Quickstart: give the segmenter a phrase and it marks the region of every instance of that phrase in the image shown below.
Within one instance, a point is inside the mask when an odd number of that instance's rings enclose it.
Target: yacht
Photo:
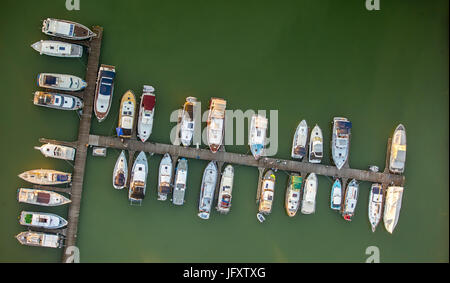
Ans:
[[[285,201],[285,205],[286,213],[287,213],[289,217],[294,217],[296,214],[300,205],[301,187],[302,189],[303,178],[296,173],[292,173],[289,177],[288,185],[286,191]]]
[[[55,109],[64,110],[78,110],[83,107],[83,103],[81,99],[77,97],[65,94],[45,92],[41,91],[37,91],[34,93],[34,97],[33,101],[34,105],[46,107]]]
[[[183,108],[181,119],[180,135],[180,139],[183,146],[187,147],[191,145],[195,129],[194,110],[195,105],[196,106],[197,102],[197,98],[193,97],[187,97],[184,105]]]
[[[158,200],[164,201],[167,199],[167,195],[170,193],[171,189],[172,171],[172,166],[173,166],[171,157],[167,152],[163,157],[161,161],[159,169],[158,188]]]
[[[259,214],[263,215],[263,214],[267,215],[271,213],[272,208],[273,204],[275,184],[276,178],[274,172],[271,170],[267,170],[262,180],[261,189],[259,197],[259,206],[258,210]],[[257,219],[260,219],[259,215]]]
[[[125,151],[123,149],[117,160],[113,171],[113,187],[116,189],[122,189],[126,187],[127,186],[128,174],[128,168]]]
[[[212,152],[215,153],[218,151],[223,144],[224,135],[225,131],[225,118],[226,100],[219,98],[212,98],[210,102],[210,107],[207,120],[207,138],[208,144]]]
[[[268,119],[263,116],[259,115],[253,115],[251,120],[250,135],[249,141],[250,149],[255,159],[258,160],[264,153],[264,149],[266,141]]]
[[[390,156],[389,170],[393,173],[400,174],[404,173],[404,169],[406,158],[406,131],[404,126],[400,123],[395,130],[392,140]]]
[[[383,219],[385,227],[388,232],[392,234],[395,227],[396,227],[400,213],[401,208],[403,191],[403,187],[395,186],[390,186],[387,190],[385,203],[384,214]]]
[[[224,170],[219,188],[219,192],[217,205],[216,210],[221,213],[226,214],[230,211],[231,208],[232,194],[234,175],[234,169],[232,165],[227,165]]]
[[[322,132],[319,126],[316,124],[314,128],[312,129],[309,141],[309,156],[308,161],[311,163],[321,163],[321,162],[323,155],[323,137]]]
[[[137,125],[138,135],[142,142],[147,141],[150,136],[152,132],[154,116],[154,111],[156,99],[154,92],[155,91],[152,86],[144,85],[143,89],[143,93],[141,97],[139,116]]]
[[[308,130],[308,126],[306,120],[302,120],[299,124],[294,135],[292,149],[291,156],[293,159],[297,159],[302,160],[303,158],[307,153],[307,148]]]
[[[72,201],[58,193],[51,191],[35,189],[24,188],[20,188],[18,191],[17,198],[19,202],[24,203],[42,206],[46,206],[51,207],[67,204]]]
[[[80,78],[72,75],[60,74],[46,73],[42,73],[38,75],[37,82],[38,80],[38,86],[44,88],[60,90],[65,91],[79,91],[83,89],[87,86],[86,82]]]
[[[207,166],[205,170],[203,175],[200,194],[199,207],[199,211],[198,216],[203,219],[209,219],[212,203],[213,202],[215,189],[218,175],[217,164],[212,160]]]
[[[131,138],[132,133],[134,124],[136,108],[136,101],[134,93],[129,89],[123,96],[121,102],[119,112],[119,118],[117,132],[117,136],[120,138]]]
[[[116,73],[115,66],[106,65],[102,64],[99,70],[97,78],[95,94],[94,103],[94,112],[99,122],[103,121],[107,116],[110,110],[111,105],[114,92],[114,80]]]
[[[18,222],[22,225],[27,226],[39,228],[52,229],[59,229],[67,225],[67,221],[63,218],[55,214],[39,212],[34,212],[22,211]]]
[[[344,166],[348,159],[350,142],[350,139],[352,124],[347,118],[335,117],[333,121],[332,138],[332,142],[331,146],[332,150],[332,158],[337,168],[340,169]]]
[[[342,195],[342,186],[341,181],[337,178],[334,182],[332,186],[331,193],[331,198],[330,205],[331,209],[340,211],[339,210],[341,209]]]
[[[143,200],[145,196],[148,170],[148,165],[147,158],[144,152],[140,152],[133,165],[131,175],[129,192],[128,196],[131,204],[141,205]]]
[[[304,214],[311,214],[315,213],[316,203],[316,197],[318,186],[318,181],[317,177],[315,173],[310,173],[306,179],[305,185],[304,188],[302,204],[301,212]]]
[[[377,226],[378,225],[382,215],[383,201],[383,189],[381,184],[375,183],[371,186],[369,201],[368,210],[368,214],[370,225],[371,223],[372,232],[375,232],[375,230]]]
[[[173,193],[173,197],[172,201],[174,205],[183,205],[185,200],[185,194],[187,186],[188,161],[184,158],[180,158],[178,162],[176,169],[174,185]]]
[[[71,182],[72,174],[58,171],[54,170],[44,169],[33,170],[27,171],[19,175],[19,177],[26,181],[34,184],[43,185],[56,185],[65,184]]]
[[[45,157],[49,157],[59,159],[68,160],[73,161],[75,158],[75,149],[71,147],[59,145],[52,144],[48,143],[49,144],[45,144],[40,147],[35,147],[35,149],[40,151]]]
[[[40,247],[57,248],[61,248],[63,244],[63,240],[62,236],[54,234],[44,233],[38,232],[28,231],[26,232],[22,232],[17,235],[16,234],[16,239],[23,245]]]
[[[46,55],[50,56],[68,58],[81,58],[83,54],[83,47],[79,45],[57,41],[45,40],[41,40],[31,45],[31,47],[42,55]]]
[[[66,20],[61,20],[50,18],[48,18],[43,21],[42,32],[50,36],[60,37],[60,38],[76,40],[82,40],[89,39],[97,35],[90,30],[90,29],[83,25],[78,23]]]
[[[342,215],[345,220],[350,221],[351,221],[355,211],[357,203],[359,190],[359,185],[355,179],[352,179],[350,183],[348,184],[347,189],[345,193],[344,206],[342,211]]]

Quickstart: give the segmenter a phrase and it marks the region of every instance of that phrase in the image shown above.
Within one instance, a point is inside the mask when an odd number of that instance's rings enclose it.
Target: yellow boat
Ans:
[[[132,133],[135,121],[136,105],[136,101],[134,93],[129,89],[123,96],[121,101],[119,115],[119,120],[118,124],[117,133],[118,137],[123,138],[131,138]]]

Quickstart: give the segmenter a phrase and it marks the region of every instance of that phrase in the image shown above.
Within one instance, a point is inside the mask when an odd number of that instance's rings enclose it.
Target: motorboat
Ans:
[[[306,157],[307,151],[308,130],[308,126],[306,120],[302,120],[297,127],[294,135],[292,149],[291,156],[293,159],[297,159],[302,160],[305,155]]]
[[[64,184],[72,182],[71,181],[72,174],[48,169],[37,169],[35,170],[31,170],[20,174],[19,177],[26,181],[34,184],[43,185],[59,185]]]
[[[147,158],[144,152],[140,152],[135,161],[132,168],[130,183],[129,192],[128,196],[131,204],[134,205],[141,205],[143,200],[145,196],[147,180],[148,170],[148,163]]]
[[[214,198],[215,189],[218,176],[218,172],[216,163],[212,160],[207,166],[204,171],[201,187],[199,203],[199,211],[198,216],[202,219],[209,219],[211,210],[212,203]]]
[[[70,203],[71,200],[58,193],[51,191],[35,189],[24,188],[20,188],[18,191],[17,198],[20,203],[24,203],[42,206],[46,206],[51,207],[58,206]]]
[[[183,146],[187,147],[191,145],[195,129],[194,108],[196,106],[197,102],[197,98],[193,97],[187,97],[184,105],[183,108],[181,119],[180,134],[180,139]]]
[[[333,121],[332,138],[331,149],[332,147],[332,158],[337,168],[340,169],[345,165],[348,159],[349,154],[350,140],[352,124],[347,118],[335,117]]]
[[[75,154],[76,150],[74,148],[66,146],[58,145],[48,143],[46,144],[45,144],[40,147],[35,147],[35,149],[40,151],[45,157],[55,158],[57,159],[68,160],[73,161],[75,158]]]
[[[234,177],[234,169],[232,165],[227,165],[224,170],[224,171],[222,175],[221,182],[219,187],[218,200],[216,208],[217,211],[223,214],[227,214],[230,210],[231,209],[232,193]]]
[[[50,56],[68,58],[81,58],[83,54],[83,47],[80,45],[74,44],[58,41],[45,40],[41,40],[31,45],[31,47],[42,55],[46,55]]]
[[[264,153],[267,132],[268,120],[266,117],[259,115],[253,115],[251,121],[250,132],[250,136],[249,141],[250,149],[255,159],[258,160]]]
[[[331,193],[331,197],[330,206],[332,210],[338,210],[338,212],[341,208],[342,198],[342,186],[341,182],[337,177],[332,186]]]
[[[87,84],[84,80],[76,76],[63,74],[46,73],[42,73],[38,75],[37,80],[38,86],[43,88],[60,90],[65,91],[79,91],[85,88]]]
[[[160,163],[159,171],[158,186],[158,200],[164,201],[166,200],[168,195],[171,191],[172,169],[173,164],[172,163],[172,159],[170,155],[171,154],[166,153],[163,157]]]
[[[310,135],[309,144],[309,156],[308,161],[311,163],[321,163],[321,162],[323,155],[323,137],[322,132],[319,126],[316,124],[314,128],[312,130]]]
[[[55,214],[50,213],[22,211],[18,222],[22,225],[27,226],[39,228],[52,229],[59,229],[67,225],[67,220]]]
[[[94,112],[99,122],[103,121],[107,116],[110,110],[111,105],[114,92],[114,79],[116,75],[116,71],[115,66],[107,65],[102,64],[99,70],[97,78],[95,94],[94,103]]]
[[[383,197],[384,193],[383,190],[382,185],[378,183],[374,183],[371,187],[369,199],[368,212],[369,222],[371,225],[372,232],[375,232],[376,228],[380,221],[382,215],[383,203]]]
[[[89,39],[96,36],[96,34],[90,30],[90,29],[83,25],[72,21],[55,19],[51,18],[48,18],[43,21],[42,30],[43,33],[48,35],[62,38],[66,39],[79,40],[84,40]]]
[[[113,187],[116,189],[122,189],[126,187],[127,186],[128,174],[128,166],[125,152],[123,149],[117,160],[113,171]]]
[[[152,132],[156,99],[154,92],[155,91],[152,86],[144,85],[143,90],[143,94],[141,97],[139,116],[137,126],[138,131],[138,135],[142,142],[147,141],[150,136]]]
[[[225,131],[225,118],[226,100],[219,98],[212,98],[210,102],[210,107],[207,120],[207,139],[210,149],[214,154],[218,151],[223,144],[224,137]]]
[[[303,182],[303,178],[296,173],[292,173],[289,177],[288,185],[286,191],[285,202],[285,206],[286,212],[289,217],[294,217],[296,214],[300,206],[300,202],[301,190]]]
[[[183,205],[185,201],[185,194],[187,186],[188,163],[187,159],[183,158],[182,158],[178,160],[178,161],[176,169],[174,185],[172,200],[173,205]]]
[[[37,91],[34,93],[34,97],[33,101],[34,105],[46,107],[55,109],[64,110],[78,110],[83,107],[83,103],[81,99],[77,97],[65,94],[45,92],[41,91]]]
[[[392,234],[398,222],[399,217],[401,208],[403,191],[403,187],[397,186],[390,186],[387,190],[384,210],[384,214],[383,219],[385,227],[388,232]]]
[[[310,173],[306,179],[304,189],[302,203],[301,212],[304,214],[311,214],[315,213],[316,203],[316,198],[318,186],[318,181],[317,177],[315,173]]]
[[[351,221],[354,215],[357,203],[359,191],[359,186],[358,182],[354,179],[352,179],[348,185],[345,193],[344,206],[341,214],[346,221]]]
[[[274,193],[276,177],[273,171],[269,169],[270,170],[267,170],[263,177],[261,181],[261,188],[259,198],[259,203],[258,212],[262,214],[266,215],[270,214],[272,209],[274,196]]]
[[[406,158],[406,148],[407,144],[406,139],[406,131],[404,126],[400,123],[395,130],[392,140],[390,155],[389,169],[391,173],[399,174],[403,174],[404,170]]]
[[[123,96],[121,102],[119,112],[119,118],[117,132],[117,136],[120,138],[131,138],[132,133],[135,120],[136,106],[136,101],[134,93],[129,89]]]
[[[61,248],[63,245],[63,237],[59,235],[55,234],[36,232],[30,231],[26,231],[28,232],[22,232],[17,235],[16,234],[16,239],[23,245],[39,247],[57,248]]]

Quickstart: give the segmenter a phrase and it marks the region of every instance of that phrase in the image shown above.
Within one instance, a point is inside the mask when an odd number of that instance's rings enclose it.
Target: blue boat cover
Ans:
[[[56,84],[56,82],[57,78],[53,76],[45,76],[45,84],[48,85],[52,85]]]
[[[256,154],[261,154],[261,152],[264,147],[262,144],[256,144],[251,147],[254,149],[254,150]]]
[[[103,78],[101,79],[100,90],[100,94],[105,95],[107,96],[112,94],[112,80],[108,78]]]
[[[68,180],[68,175],[58,174],[57,177],[57,181],[59,182],[63,182]]]
[[[69,36],[73,36],[74,34],[74,24],[71,24],[70,27]]]
[[[351,129],[352,127],[352,123],[349,121],[337,121],[336,124],[337,127],[341,129]]]
[[[107,78],[114,79],[115,75],[115,72],[109,71],[101,71],[100,77],[103,79],[103,78]]]
[[[117,129],[116,127],[116,131],[118,136],[119,137],[123,135],[123,129],[119,127]]]

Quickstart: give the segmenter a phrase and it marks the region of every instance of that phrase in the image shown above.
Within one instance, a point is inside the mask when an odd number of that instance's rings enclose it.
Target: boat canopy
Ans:
[[[349,134],[352,127],[352,123],[349,121],[337,121],[336,124],[337,129],[339,134]]]
[[[154,95],[145,95],[143,99],[143,106],[145,110],[153,110],[153,109],[155,105],[155,100],[156,100]]]
[[[302,181],[302,177],[300,176],[292,176],[292,180],[293,188],[296,189],[300,190],[301,189]]]
[[[112,88],[113,80],[110,78],[104,77],[101,79],[100,86],[100,94],[107,96],[111,95],[112,93]]]
[[[48,204],[50,201],[50,195],[49,193],[39,192],[37,194],[37,202],[39,203],[43,203]]]
[[[68,175],[64,174],[58,174],[56,180],[57,178],[57,181],[61,182],[68,181],[69,178]]]
[[[45,78],[45,84],[48,85],[55,85],[57,81],[57,78],[54,76],[47,75],[43,77]]]

